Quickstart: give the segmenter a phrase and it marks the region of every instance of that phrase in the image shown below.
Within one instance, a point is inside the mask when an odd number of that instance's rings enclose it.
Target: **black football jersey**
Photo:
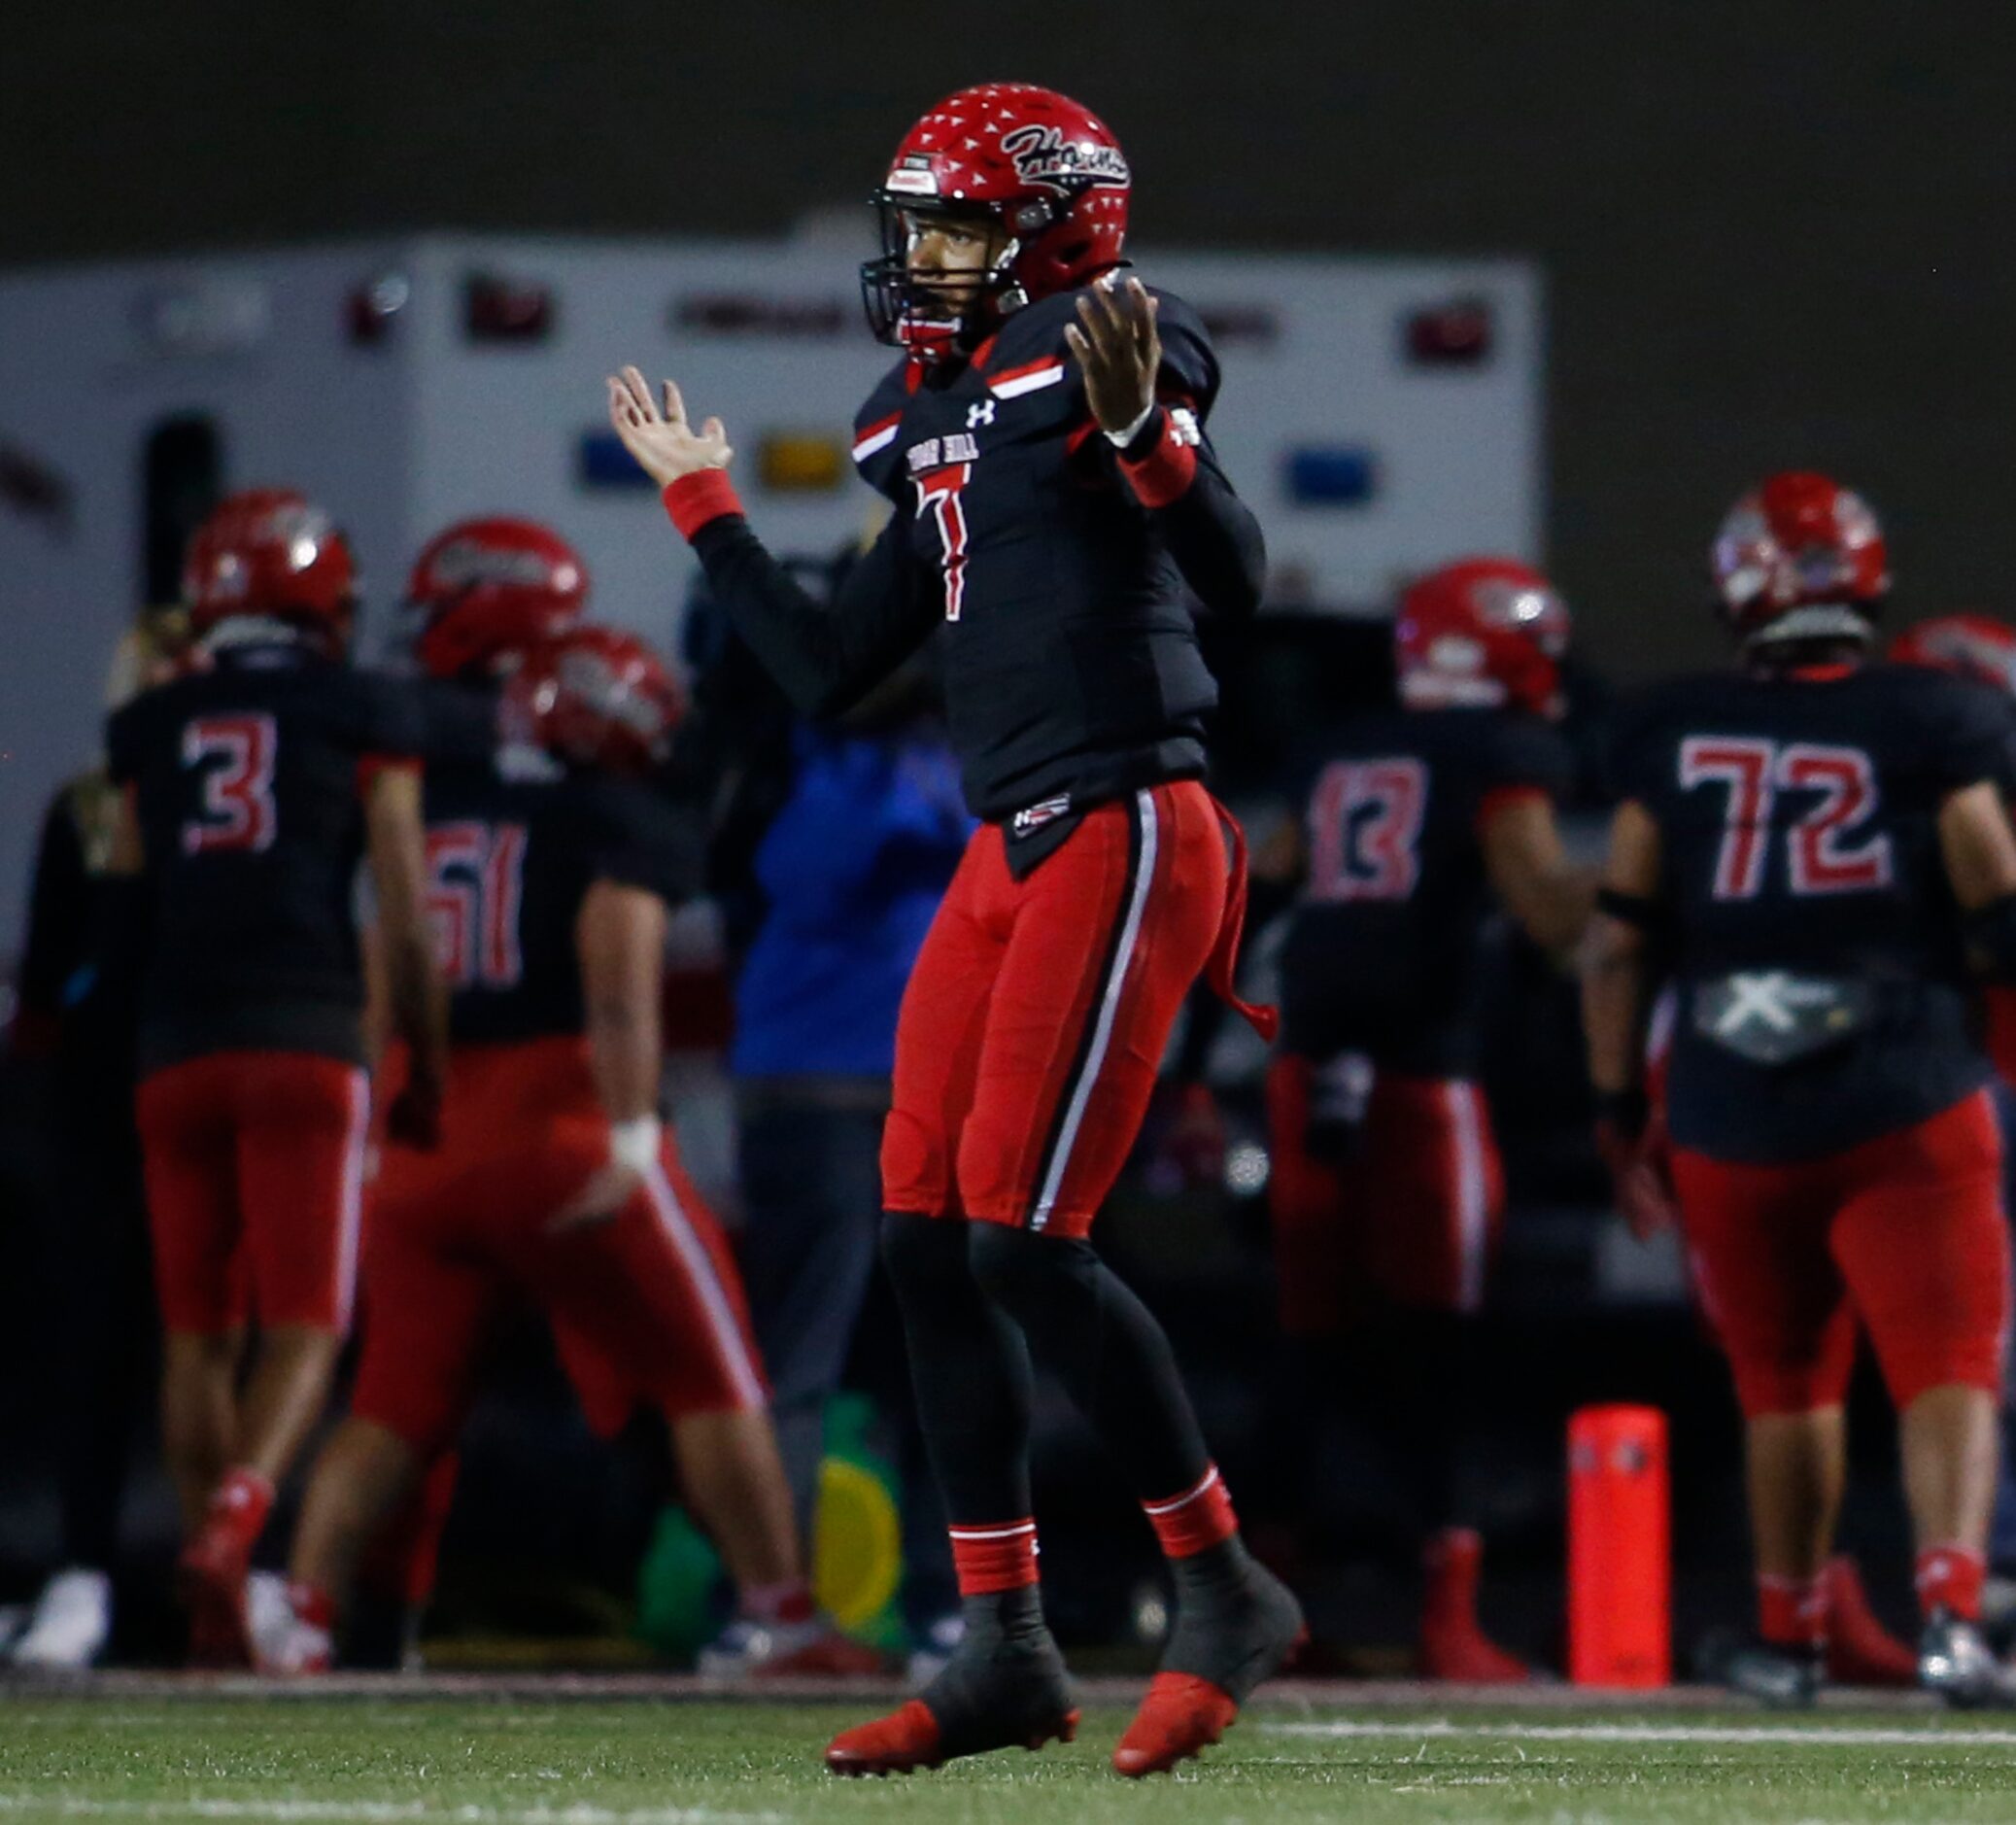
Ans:
[[[1478,832],[1494,795],[1533,790],[1557,798],[1571,778],[1572,757],[1554,727],[1527,714],[1482,708],[1383,711],[1345,723],[1301,772],[1307,873],[1281,956],[1282,1045],[1316,1059],[1359,1050],[1395,1072],[1440,1077],[1472,1075],[1478,1067],[1477,967],[1483,930],[1493,905]]]
[[[451,993],[451,1036],[457,1044],[517,1041],[583,1030],[583,1006],[576,939],[577,914],[590,888],[601,879],[644,888],[672,906],[700,891],[704,855],[700,823],[644,782],[564,769],[534,749],[507,748],[488,759],[430,767],[426,783],[429,915],[437,959]]]
[[[1760,1163],[1819,1157],[1932,1116],[1986,1083],[1991,1071],[1972,1035],[1972,997],[1957,911],[1942,864],[1936,826],[1939,808],[1952,791],[1982,781],[2009,784],[2016,708],[2000,691],[1926,669],[1875,665],[1843,672],[1779,678],[1705,675],[1657,687],[1618,715],[1612,741],[1613,789],[1654,816],[1662,837],[1661,919],[1678,1003],[1667,1085],[1675,1142],[1720,1158]],[[1841,1035],[1784,1058],[1762,1054],[1804,1047],[1799,1027],[1817,1010]]]
[[[1218,390],[1218,367],[1200,319],[1178,298],[1158,292],[1164,357],[1159,388],[1173,414],[1163,434],[1196,441],[1197,478],[1175,503],[1145,507],[1119,469],[1119,454],[1096,425],[1062,331],[1076,320],[1076,293],[1018,309],[970,362],[936,371],[899,362],[858,414],[853,450],[861,474],[895,505],[891,523],[847,579],[830,612],[788,587],[741,519],[727,516],[700,529],[693,543],[738,630],[802,706],[816,713],[841,706],[941,626],[948,721],[970,809],[993,821],[1041,806],[1029,830],[1143,785],[1203,773],[1205,722],[1217,698],[1192,625],[1193,597],[1213,610],[1243,612],[1254,605],[1263,560],[1257,525],[1224,480],[1202,429]]]
[[[416,695],[409,684],[324,660],[290,644],[226,649],[211,668],[149,691],[111,717],[106,738],[112,777],[134,788],[152,907],[149,953],[141,994],[140,1058],[143,1070],[222,1049],[308,1050],[360,1061],[359,1015],[363,999],[355,906],[358,870],[365,840],[362,789],[369,763],[418,759],[426,739]]]

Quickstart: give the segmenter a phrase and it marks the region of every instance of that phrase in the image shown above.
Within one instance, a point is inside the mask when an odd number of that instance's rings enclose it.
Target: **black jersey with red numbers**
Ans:
[[[1192,607],[1243,614],[1256,605],[1264,560],[1258,526],[1225,479],[1203,430],[1218,389],[1218,366],[1200,319],[1178,298],[1160,293],[1161,403],[1124,453],[1095,424],[1063,330],[1076,320],[1076,293],[1020,308],[970,361],[932,367],[899,363],[858,415],[853,452],[863,476],[894,504],[893,518],[828,607],[810,600],[762,548],[719,476],[675,481],[666,497],[738,631],[805,712],[821,715],[845,706],[942,625],[948,721],[970,809],[1008,827],[1013,859],[1047,851],[1084,808],[1148,784],[1201,775],[1215,686],[1199,651]]]
[[[1991,1070],[1973,1036],[1973,1001],[1957,910],[1942,863],[1936,819],[1951,792],[1982,781],[2009,784],[2016,710],[2002,692],[1927,669],[1879,665],[1820,675],[1695,677],[1655,688],[1619,716],[1613,739],[1613,788],[1656,819],[1662,840],[1658,929],[1679,995],[1668,1077],[1669,1119],[1676,1143],[1723,1159],[1763,1163],[1818,1157],[1919,1121],[1986,1084]]]
[[[1376,712],[1344,724],[1301,772],[1307,877],[1281,958],[1282,1045],[1316,1059],[1361,1050],[1391,1070],[1411,1075],[1466,1076],[1477,1070],[1477,957],[1492,899],[1478,833],[1493,805],[1520,793],[1558,797],[1572,774],[1569,753],[1555,728],[1529,715],[1481,707]]]
[[[106,733],[112,777],[134,788],[153,916],[141,998],[140,1058],[144,1070],[224,1048],[299,1050],[361,1060],[359,1014],[363,998],[354,896],[365,839],[363,791],[374,766],[416,761],[426,741],[417,697],[409,684],[322,659],[291,642],[223,649],[212,667],[146,693],[112,716]]]
[[[646,783],[564,769],[537,750],[509,747],[483,761],[431,767],[426,782],[428,909],[438,961],[451,993],[450,1032],[456,1044],[503,1042],[581,1032],[584,1016],[576,937],[577,916],[590,888],[600,880],[646,889],[671,906],[693,896],[700,887],[704,851],[700,824]]]

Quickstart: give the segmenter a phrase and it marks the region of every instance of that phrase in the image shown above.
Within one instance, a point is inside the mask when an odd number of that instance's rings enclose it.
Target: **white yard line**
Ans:
[[[2016,1747],[2016,1729],[1943,1729],[1934,1724],[1919,1728],[1686,1724],[1473,1724],[1450,1720],[1279,1722],[1260,1720],[1254,1728],[1268,1735],[1321,1739],[1488,1739],[1523,1742],[1775,1744],[1871,1747],[1935,1746],[1945,1748]]]
[[[469,1804],[435,1807],[423,1803],[320,1800],[188,1800],[132,1801],[16,1792],[0,1794],[0,1814],[28,1813],[85,1818],[264,1820],[326,1822],[330,1825],[785,1825],[788,1815],[767,1811],[751,1812],[687,1808],[614,1808],[584,1804],[516,1808]]]

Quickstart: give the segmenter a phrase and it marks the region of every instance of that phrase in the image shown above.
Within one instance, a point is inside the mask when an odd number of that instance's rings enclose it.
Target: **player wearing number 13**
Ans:
[[[183,1561],[197,1659],[243,1662],[245,1566],[278,1481],[320,1414],[352,1305],[369,1103],[361,1027],[363,987],[353,897],[359,861],[367,852],[387,938],[396,1026],[424,1065],[393,1118],[394,1139],[430,1143],[446,1034],[425,935],[418,705],[404,685],[354,671],[345,663],[355,601],[351,551],[326,515],[297,495],[261,489],[229,498],[198,531],[188,552],[185,590],[196,641],[191,669],[115,714],[107,734],[113,776],[127,787],[119,861],[141,874],[150,932],[142,994],[137,1112],[166,1344],[163,1429],[189,1537]],[[240,1394],[238,1346],[248,1315],[259,1321],[258,1356]]]
[[[1762,1652],[1738,1662],[1734,1676],[1781,1698],[1809,1695],[1828,1633],[1822,1574],[1842,1478],[1842,1408],[1859,1314],[1897,1406],[1927,1626],[1920,1676],[1960,1702],[1988,1696],[1995,1675],[1974,1630],[1996,1456],[1995,1412],[2009,1304],[2008,1242],[1999,1208],[1999,1141],[1972,1022],[1970,966],[2016,971],[2016,844],[2001,804],[2010,775],[2011,707],[2005,693],[1931,670],[1863,662],[1889,578],[1881,530],[1861,499],[1817,474],[1775,475],[1731,510],[1715,547],[1715,578],[1742,669],[1657,687],[1619,722],[1612,764],[1620,799],[1585,992],[1593,1079],[1605,1110],[1604,1141],[1626,1211],[1656,1222],[1660,1192],[1648,1149],[1639,1027],[1654,956],[1663,959],[1678,999],[1666,1091],[1678,1200],[1704,1304],[1729,1356],[1748,1429]]]
[[[804,597],[753,534],[725,471],[731,453],[718,419],[693,428],[670,382],[657,398],[635,368],[610,380],[611,423],[653,480],[742,637],[809,714],[841,709],[941,628],[949,728],[971,810],[983,819],[927,938],[903,1001],[883,1154],[884,1249],[904,1313],[926,1440],[946,1502],[968,1626],[961,1651],[917,1703],[833,1742],[827,1760],[838,1773],[888,1773],[1070,1733],[1076,1721],[1060,1658],[1041,1617],[1027,1458],[1029,1353],[1059,1375],[1106,1439],[1174,1564],[1181,1612],[1154,1688],[1113,1760],[1130,1776],[1164,1769],[1214,1739],[1293,1641],[1300,1616],[1288,1595],[1249,1560],[1158,1326],[1084,1239],[1137,1134],[1177,1009],[1201,971],[1227,984],[1245,899],[1243,845],[1204,786],[1204,720],[1216,699],[1193,628],[1192,597],[1213,612],[1249,613],[1259,598],[1262,541],[1205,436],[1220,375],[1202,322],[1179,299],[1118,275],[1132,181],[1125,156],[1106,125],[1070,98],[1023,84],[987,84],[944,98],[902,139],[879,189],[884,254],[862,272],[871,326],[904,353],[856,419],[856,463],[897,511],[829,608]]]

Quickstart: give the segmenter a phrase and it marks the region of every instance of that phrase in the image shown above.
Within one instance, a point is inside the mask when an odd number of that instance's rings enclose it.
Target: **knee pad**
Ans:
[[[987,1222],[971,1224],[969,1259],[973,1275],[993,1299],[1029,1332],[1079,1322],[1099,1298],[1097,1254],[1085,1242]]]
[[[883,1215],[879,1247],[885,1267],[902,1300],[927,1298],[949,1282],[968,1277],[966,1223],[904,1211],[889,1211]]]

